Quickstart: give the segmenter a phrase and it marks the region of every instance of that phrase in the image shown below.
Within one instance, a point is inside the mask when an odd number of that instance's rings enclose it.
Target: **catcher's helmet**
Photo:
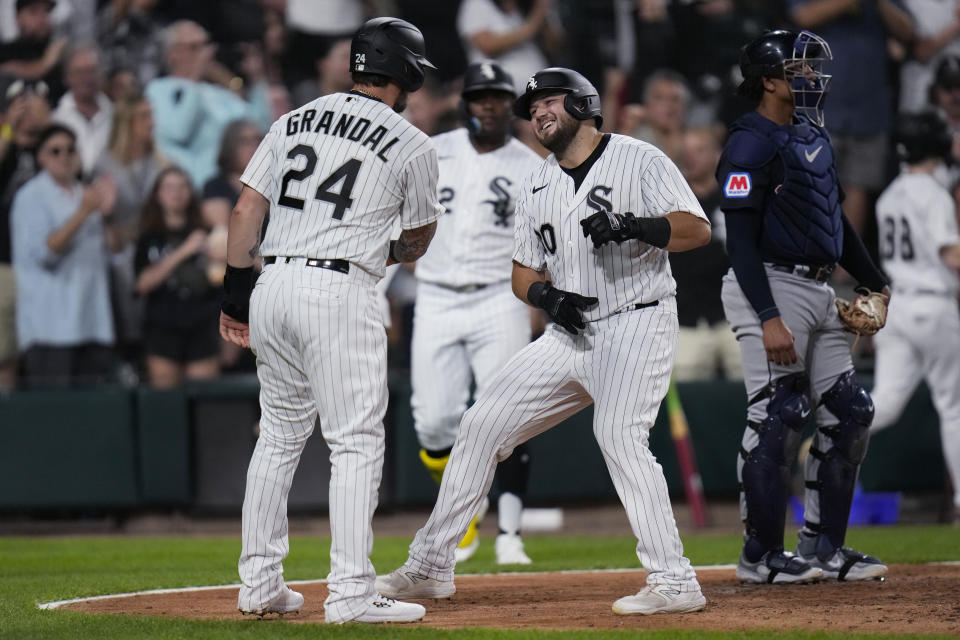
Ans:
[[[485,90],[491,90],[502,91],[516,97],[513,79],[500,65],[492,61],[484,61],[470,64],[467,68],[464,77],[464,86],[461,93],[462,98],[467,98],[469,94]]]
[[[915,114],[903,114],[898,117],[894,132],[894,140],[898,156],[901,161],[913,164],[932,158],[948,159],[951,155],[952,137],[945,122],[936,113],[930,112]]]
[[[437,69],[425,56],[425,46],[422,34],[416,26],[404,20],[391,17],[380,17],[368,21],[362,25],[353,38],[351,46],[351,71],[384,75],[394,80],[404,91],[414,92],[422,86],[425,75],[424,68]]]
[[[545,91],[562,91],[567,93],[564,99],[565,110],[578,120],[594,119],[598,129],[602,126],[601,108],[599,95],[595,87],[581,74],[570,69],[559,67],[551,67],[539,71],[528,79],[524,93],[517,98],[514,105],[514,112],[517,117],[531,121],[530,106],[535,94]]]
[[[823,126],[822,104],[831,76],[823,72],[823,64],[832,59],[832,53],[826,41],[809,31],[774,30],[768,32],[746,45],[741,51],[740,68],[745,83],[757,78],[770,77],[782,78],[790,84],[794,100],[796,112],[819,126]]]

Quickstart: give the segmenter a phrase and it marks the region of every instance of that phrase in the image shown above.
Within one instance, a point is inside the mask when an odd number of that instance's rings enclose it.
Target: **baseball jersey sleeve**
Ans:
[[[529,210],[528,181],[524,181],[522,188],[522,195],[518,199],[515,206],[515,247],[513,260],[518,263],[540,272],[546,268],[546,257],[543,246],[539,239],[535,224],[535,219]]]
[[[696,197],[674,163],[666,155],[656,155],[647,165],[642,180],[641,190],[645,217],[662,217],[674,211],[685,211],[704,219],[708,219]]]
[[[403,182],[405,196],[401,216],[401,229],[415,229],[429,224],[437,220],[444,211],[444,207],[439,203],[437,188],[439,170],[436,150],[432,146],[429,150],[411,159],[404,167]]]
[[[279,144],[279,126],[275,122],[261,142],[240,178],[241,182],[260,193],[270,202],[274,202],[274,198],[277,188],[277,172],[274,168],[279,166],[277,149]]]
[[[927,237],[931,239],[938,253],[942,248],[960,243],[960,234],[958,234],[958,228],[954,203],[947,191],[939,190],[930,201],[927,213],[924,217],[927,227]]]

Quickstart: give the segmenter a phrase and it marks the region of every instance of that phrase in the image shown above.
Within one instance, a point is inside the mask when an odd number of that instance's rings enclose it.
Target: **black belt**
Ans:
[[[619,313],[647,308],[654,307],[659,304],[659,299],[651,302],[645,303],[637,303],[631,306],[628,306],[617,313]]]
[[[349,273],[350,264],[348,261],[340,259],[307,259],[304,266],[331,270],[346,274]],[[267,265],[272,264],[280,260],[284,263],[288,263],[292,260],[296,259],[295,257],[273,256],[265,256],[262,261]]]
[[[789,273],[820,282],[826,282],[835,269],[835,264],[816,265],[798,264],[789,265],[783,264],[770,264],[771,268],[776,271]]]
[[[487,283],[469,284],[457,286],[444,283],[424,280],[424,283],[439,287],[459,293],[470,293],[481,290],[496,283]]]

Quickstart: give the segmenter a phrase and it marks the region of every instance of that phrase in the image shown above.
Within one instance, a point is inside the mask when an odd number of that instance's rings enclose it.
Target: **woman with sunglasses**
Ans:
[[[105,222],[112,211],[115,199],[115,185],[105,176],[86,188],[77,179],[79,168],[75,134],[65,126],[54,124],[43,130],[38,139],[36,158],[41,171],[16,193],[11,212],[12,249],[17,291],[17,323],[18,341],[23,355],[24,381],[28,386],[56,386],[97,383],[108,379],[112,371],[114,333],[107,276],[108,248],[115,245],[113,230]]]

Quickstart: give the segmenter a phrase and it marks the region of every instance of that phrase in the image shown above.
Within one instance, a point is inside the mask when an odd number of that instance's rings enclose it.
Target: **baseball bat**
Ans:
[[[695,528],[702,528],[708,524],[709,518],[703,492],[702,480],[698,470],[690,436],[688,425],[675,383],[671,377],[666,398],[671,436],[675,447],[683,481],[686,499],[690,506],[693,524]]]

